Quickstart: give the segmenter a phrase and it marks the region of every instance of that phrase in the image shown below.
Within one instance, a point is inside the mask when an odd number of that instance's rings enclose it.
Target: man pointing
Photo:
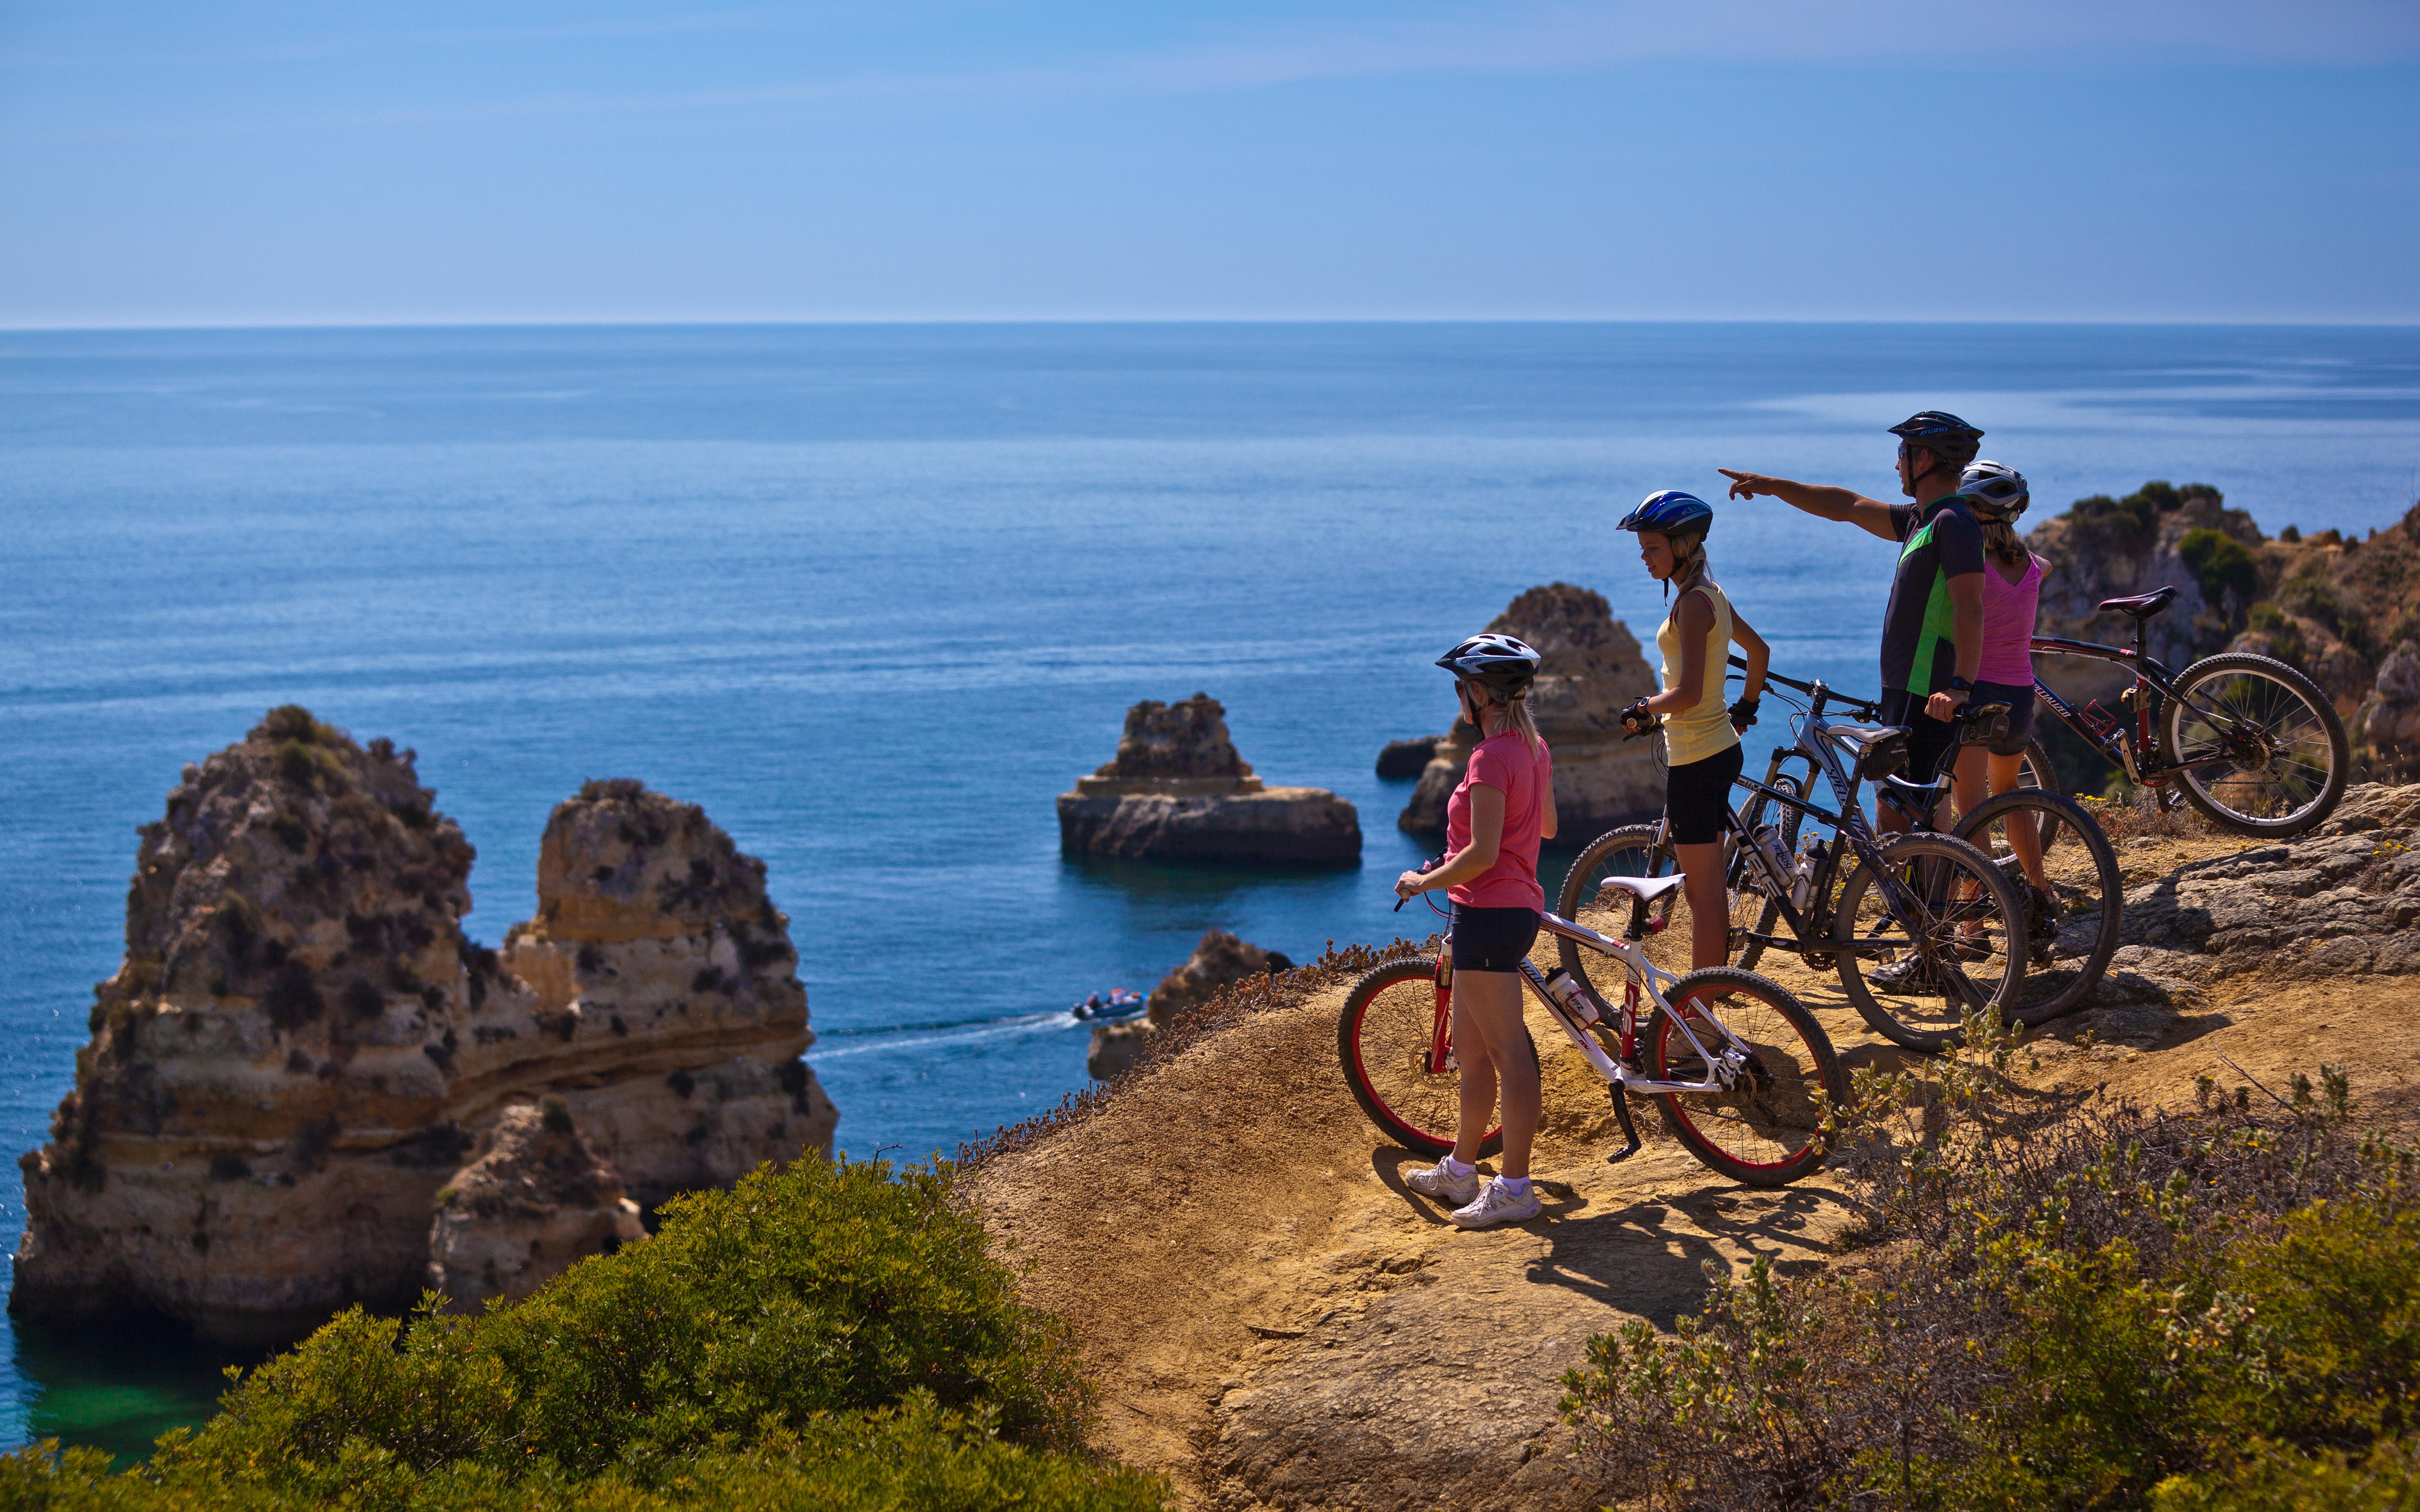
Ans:
[[[1926,410],[1891,428],[1900,439],[1897,464],[1901,490],[1913,503],[1888,504],[1841,487],[1820,486],[1724,469],[1734,500],[1768,494],[1818,517],[1852,523],[1901,548],[1885,613],[1881,651],[1882,723],[1910,728],[1911,778],[1929,780],[1955,736],[1950,719],[1968,701],[1982,657],[1984,551],[1980,527],[1959,492],[1962,469],[1976,456],[1982,432],[1946,411]],[[1879,805],[1882,828],[1903,831],[1909,821],[1893,805]]]

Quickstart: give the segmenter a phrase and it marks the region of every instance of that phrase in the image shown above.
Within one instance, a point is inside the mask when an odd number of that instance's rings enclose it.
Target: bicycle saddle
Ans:
[[[1905,727],[1869,726],[1848,724],[1827,724],[1823,727],[1823,733],[1851,745],[1862,755],[1869,751],[1879,743],[1894,735],[1904,736],[1910,733]]]
[[[1683,885],[1684,877],[1679,873],[1661,877],[1640,878],[1617,876],[1604,878],[1598,884],[1601,894],[1605,889],[1614,889],[1628,893],[1644,903],[1652,903],[1670,893]]]
[[[2172,586],[2165,586],[2148,594],[2117,597],[2100,601],[2099,610],[2119,612],[2139,620],[2147,619],[2162,611],[2176,595],[2179,590]]]

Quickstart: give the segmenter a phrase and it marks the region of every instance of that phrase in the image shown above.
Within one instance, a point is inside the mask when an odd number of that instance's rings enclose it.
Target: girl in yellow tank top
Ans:
[[[1661,692],[1635,702],[1622,715],[1624,727],[1640,733],[1661,718],[1668,757],[1666,821],[1675,858],[1685,875],[1693,970],[1726,964],[1730,920],[1722,853],[1731,786],[1743,770],[1739,733],[1755,721],[1770,650],[1708,576],[1705,544],[1714,513],[1702,500],[1675,490],[1652,495],[1621,522],[1621,529],[1637,532],[1641,560],[1652,578],[1680,592],[1655,640],[1662,654]],[[1723,699],[1728,652],[1732,643],[1741,646],[1748,664],[1741,700],[1727,709]]]

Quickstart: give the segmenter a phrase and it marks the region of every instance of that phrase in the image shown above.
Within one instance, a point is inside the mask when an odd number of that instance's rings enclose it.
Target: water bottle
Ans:
[[[1791,859],[1776,827],[1767,825],[1759,827],[1755,834],[1755,841],[1769,864],[1769,874],[1776,879],[1786,878],[1791,874]]]
[[[1559,966],[1546,974],[1545,984],[1548,993],[1583,1026],[1594,1025],[1601,1020],[1595,1005],[1570,973]]]
[[[1792,877],[1790,893],[1792,907],[1804,911],[1810,900],[1814,876],[1825,855],[1825,843],[1818,838],[1811,841],[1799,856]]]

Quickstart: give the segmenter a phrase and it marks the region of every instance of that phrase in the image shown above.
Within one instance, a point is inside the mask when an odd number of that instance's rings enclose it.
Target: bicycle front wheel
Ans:
[[[2088,1000],[2119,944],[2124,885],[2115,852],[2097,821],[2071,798],[2036,789],[2019,788],[1991,797],[1960,821],[1955,834],[1990,856],[2019,895],[2026,913],[2026,971],[2009,1016],[2019,1023],[2036,1026],[2075,1010]],[[2037,887],[2028,875],[2026,850],[2029,839],[2040,846],[2034,855],[2048,888]],[[2065,836],[2066,843],[2054,850],[2048,841],[2054,836]]]
[[[2177,681],[2177,696],[2164,701],[2164,733],[2168,760],[2192,765],[2179,774],[2183,797],[2212,822],[2239,833],[2267,837],[2298,836],[2324,820],[2339,801],[2350,775],[2348,736],[2331,701],[2304,674],[2280,661],[2248,653],[2228,653],[2204,658],[2188,667]]]
[[[1841,984],[1853,1006],[1874,1031],[1910,1049],[1936,1052],[1959,1042],[1965,1012],[1995,1010],[2005,1018],[2014,1013],[2025,972],[2024,904],[2005,875],[1975,846],[1947,834],[1923,833],[1894,836],[1881,849],[1887,880],[1862,858],[1841,890],[1835,913],[1834,942]]]
[[[1441,1072],[1428,1069],[1436,1011],[1435,958],[1411,957],[1384,964],[1365,974],[1348,995],[1339,1021],[1338,1046],[1346,1082],[1356,1100],[1379,1131],[1404,1148],[1432,1158],[1451,1151],[1459,1119],[1460,1073],[1450,1055]],[[1501,1126],[1490,1130],[1477,1150],[1481,1157],[1501,1151]]]
[[[1726,1081],[1721,1091],[1654,1094],[1667,1129],[1709,1168],[1738,1181],[1764,1187],[1785,1185],[1820,1168],[1826,1152],[1824,1123],[1832,1104],[1847,1101],[1847,1080],[1833,1047],[1818,1023],[1793,995],[1768,978],[1726,966],[1695,972],[1682,979],[1670,995],[1672,1012],[1657,1010],[1646,1026],[1641,1043],[1647,1071],[1657,1081]],[[1713,1056],[1715,1074],[1708,1075],[1708,1055]]]

